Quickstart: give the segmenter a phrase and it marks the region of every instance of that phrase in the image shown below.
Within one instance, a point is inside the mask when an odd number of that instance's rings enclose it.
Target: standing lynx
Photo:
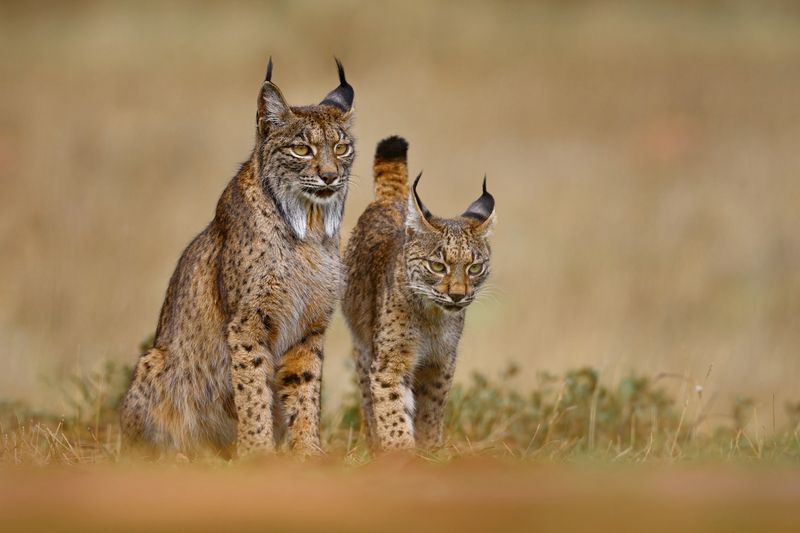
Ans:
[[[320,450],[319,426],[323,336],[339,294],[342,279],[339,232],[354,152],[351,124],[353,92],[338,61],[340,85],[318,105],[291,108],[271,80],[272,60],[258,98],[256,140],[252,155],[226,187],[218,203],[214,219],[184,250],[169,284],[155,336],[154,347],[139,358],[132,383],[124,401],[121,423],[126,442],[147,444],[161,451],[191,454],[206,446],[227,453],[235,442],[239,454],[273,450],[285,432],[290,449],[307,455]]]
[[[487,238],[494,220],[494,199],[486,190],[484,179],[483,194],[459,218],[447,219],[434,216],[423,206],[415,189],[420,177],[414,182],[413,194],[409,194],[406,157],[407,143],[399,137],[391,137],[378,144],[374,166],[376,198],[360,217],[347,246],[344,259],[347,279],[343,309],[354,340],[354,350],[369,440],[373,448],[388,449],[419,447],[428,448],[441,445],[443,406],[452,382],[458,344],[464,324],[465,309],[473,300],[490,273],[490,251]]]

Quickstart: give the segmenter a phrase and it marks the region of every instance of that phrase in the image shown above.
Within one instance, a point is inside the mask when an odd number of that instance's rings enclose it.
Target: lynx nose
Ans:
[[[449,293],[449,296],[454,303],[458,303],[459,302],[465,297],[465,293]]]
[[[320,179],[327,185],[329,185],[333,183],[338,177],[338,173],[336,172],[323,172],[319,174]]]

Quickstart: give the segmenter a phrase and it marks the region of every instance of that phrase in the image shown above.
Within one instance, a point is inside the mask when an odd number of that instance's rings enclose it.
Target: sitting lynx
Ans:
[[[418,447],[429,448],[441,445],[443,406],[452,382],[458,344],[464,324],[465,309],[475,298],[490,272],[490,250],[487,239],[494,220],[494,198],[487,192],[484,178],[483,193],[459,218],[447,219],[434,216],[423,206],[416,191],[419,175],[414,183],[413,194],[409,194],[406,157],[407,143],[399,137],[391,137],[378,144],[374,166],[376,198],[361,216],[348,243],[345,254],[346,284],[343,308],[352,336],[368,437],[373,448],[392,449]]]
[[[162,451],[191,455],[200,448],[211,447],[226,452],[236,443],[239,455],[275,449],[277,439],[286,430],[291,449],[309,455],[320,450],[319,426],[323,336],[340,292],[342,277],[339,230],[355,151],[350,130],[353,92],[338,61],[340,85],[318,105],[291,108],[271,80],[272,60],[259,94],[255,149],[220,197],[213,221],[185,249],[170,281],[157,328],[153,348],[141,356],[123,406],[121,420],[125,443],[143,443]]]

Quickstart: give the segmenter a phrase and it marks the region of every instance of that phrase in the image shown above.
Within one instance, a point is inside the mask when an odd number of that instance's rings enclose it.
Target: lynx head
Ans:
[[[416,294],[451,312],[460,312],[473,301],[488,277],[490,270],[490,250],[488,238],[495,220],[494,199],[487,191],[485,177],[482,195],[459,217],[448,219],[436,217],[423,205],[417,193],[417,187],[421,173],[415,180],[407,211],[405,252],[408,287]]]
[[[266,192],[274,198],[283,216],[298,238],[305,239],[312,211],[317,209],[321,213],[326,235],[332,236],[338,232],[342,218],[350,171],[354,158],[354,141],[351,131],[354,90],[346,81],[342,64],[336,59],[340,84],[317,105],[297,107],[289,105],[279,89],[271,80],[272,62],[270,57],[266,77],[258,97],[256,155],[258,171]]]

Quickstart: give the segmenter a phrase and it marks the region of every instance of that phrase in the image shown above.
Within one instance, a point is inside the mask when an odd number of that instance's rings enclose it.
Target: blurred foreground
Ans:
[[[303,465],[277,461],[252,464],[245,468],[205,471],[180,466],[166,471],[142,468],[113,470],[93,468],[85,472],[9,472],[0,479],[0,513],[5,531],[151,531],[174,530],[215,531],[522,531],[704,532],[711,531],[793,532],[800,528],[800,472],[746,469],[685,468],[613,472],[562,467],[516,467],[483,460],[465,460],[445,466],[432,466],[395,456],[352,472],[329,465]]]

